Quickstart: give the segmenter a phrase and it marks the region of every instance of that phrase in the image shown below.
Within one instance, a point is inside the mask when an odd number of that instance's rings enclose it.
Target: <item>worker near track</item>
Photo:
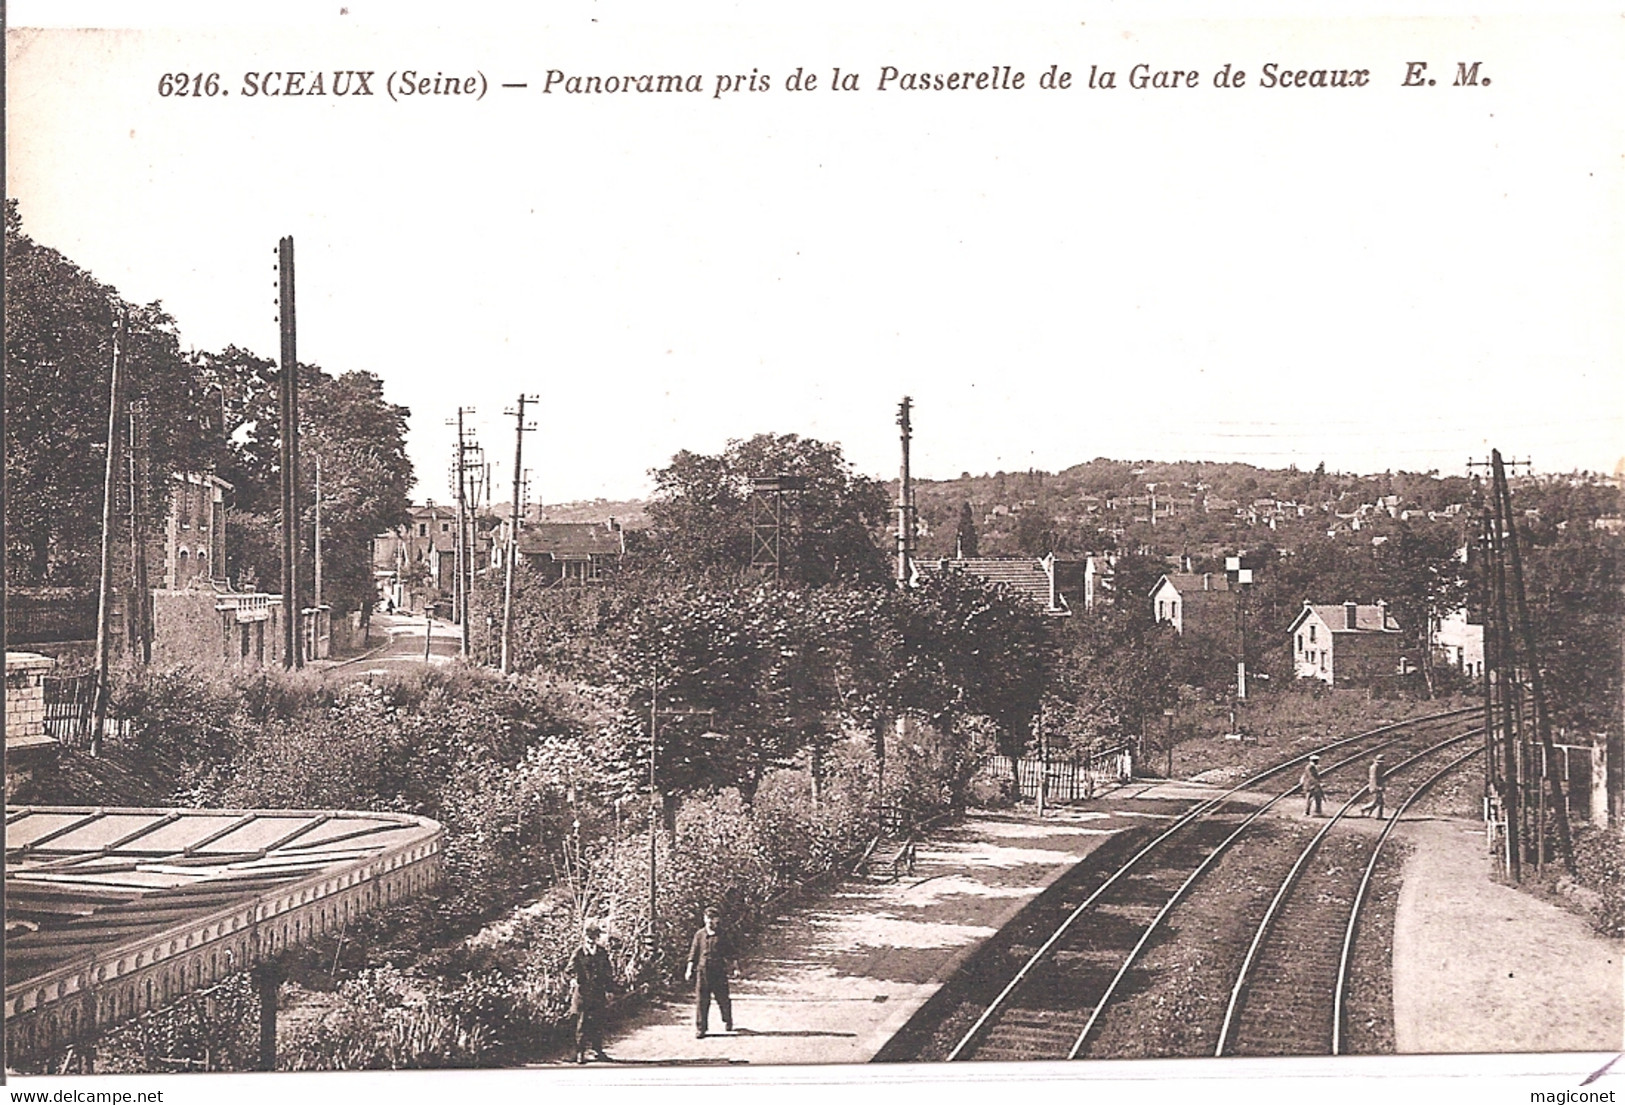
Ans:
[[[695,983],[695,1026],[697,1039],[707,1035],[710,1003],[715,998],[726,1031],[733,1032],[733,1020],[727,973],[727,960],[732,954],[727,937],[719,930],[719,914],[715,907],[707,907],[703,914],[703,924],[692,939],[685,977]]]
[[[595,923],[589,922],[584,926],[582,943],[573,953],[569,964],[570,990],[570,1010],[575,1016],[575,1062],[584,1063],[589,1046],[595,1058],[601,1061],[608,1060],[602,1042],[602,1018],[612,977],[612,971],[607,950],[601,941],[601,928]]]
[[[1384,793],[1385,773],[1383,765],[1383,756],[1379,754],[1370,762],[1368,781],[1369,800],[1360,810],[1362,816],[1368,816],[1374,809],[1376,818],[1380,820],[1384,818]]]
[[[1305,799],[1305,817],[1310,816],[1312,810],[1315,817],[1323,816],[1322,807],[1324,792],[1318,767],[1319,755],[1310,755],[1301,775],[1300,782]]]

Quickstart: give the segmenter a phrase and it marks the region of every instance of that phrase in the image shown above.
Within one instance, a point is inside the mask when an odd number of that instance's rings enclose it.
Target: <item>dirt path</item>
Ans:
[[[1574,914],[1491,880],[1482,826],[1470,820],[1440,820],[1407,825],[1396,832],[1414,846],[1406,862],[1395,920],[1393,981],[1396,1048],[1401,1053],[1613,1051],[1625,1047],[1625,943],[1600,937]]]

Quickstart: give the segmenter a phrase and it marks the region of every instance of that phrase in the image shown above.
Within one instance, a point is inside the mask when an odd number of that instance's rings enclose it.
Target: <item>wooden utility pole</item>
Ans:
[[[1507,633],[1507,614],[1504,545],[1508,519],[1503,515],[1502,503],[1492,480],[1489,524],[1490,548],[1487,569],[1489,591],[1485,618],[1487,640],[1493,638],[1494,667],[1485,666],[1492,712],[1486,723],[1499,732],[1502,742],[1501,797],[1505,822],[1507,875],[1515,881],[1520,880],[1523,848],[1522,774],[1517,722],[1515,660],[1511,642]]]
[[[313,575],[313,606],[319,611],[323,603],[321,507],[322,496],[321,489],[322,466],[319,454],[315,459],[314,505],[314,552]]]
[[[504,675],[512,671],[511,644],[514,567],[521,513],[523,434],[529,430],[534,430],[535,426],[525,424],[525,407],[530,397],[520,393],[513,413],[516,418],[515,458],[513,472],[512,506],[504,558],[504,593],[500,655],[500,669]]]
[[[460,653],[465,660],[470,652],[470,634],[468,618],[469,592],[472,580],[472,550],[469,535],[469,492],[467,454],[474,446],[469,444],[465,416],[475,414],[474,408],[459,407],[456,420],[458,442],[456,450],[455,471],[457,502],[457,540],[455,558],[456,586],[454,592],[455,617],[460,624]]]
[[[658,666],[651,666],[650,752],[649,759],[650,807],[649,846],[649,954],[652,959],[658,947],[656,862],[657,854],[657,831],[661,810],[661,801],[656,782],[656,759],[658,732]]]
[[[303,667],[302,613],[298,590],[298,560],[300,549],[300,515],[298,501],[299,464],[294,245],[291,235],[279,240],[278,252],[279,264],[280,393],[279,398],[281,432],[282,590],[284,609],[284,668]]]
[[[912,434],[911,419],[912,399],[906,395],[899,404],[897,422],[900,429],[901,457],[897,510],[898,522],[896,564],[896,579],[899,586],[909,586],[911,582],[915,535],[913,492],[910,463],[910,446]]]
[[[96,649],[96,678],[90,751],[92,756],[99,756],[104,736],[108,708],[111,620],[112,562],[112,536],[122,394],[123,342],[127,340],[128,312],[120,308],[114,323],[109,391],[109,409],[105,460]]]
[[[1537,865],[1544,865],[1546,844],[1544,826],[1546,804],[1550,796],[1558,832],[1558,840],[1566,867],[1572,876],[1575,871],[1565,797],[1549,769],[1555,756],[1536,641],[1527,606],[1520,543],[1515,524],[1511,522],[1507,541],[1517,628],[1525,654],[1529,688],[1533,701],[1535,733],[1540,749],[1537,843]],[[1496,489],[1510,523],[1512,511],[1510,493],[1499,451],[1493,451],[1492,456]]]
[[[127,451],[129,476],[129,515],[131,566],[130,584],[126,604],[127,632],[132,656],[147,664],[151,663],[151,644],[146,546],[145,500],[147,489],[147,467],[145,463],[145,427],[140,421],[146,414],[145,403],[129,403]]]

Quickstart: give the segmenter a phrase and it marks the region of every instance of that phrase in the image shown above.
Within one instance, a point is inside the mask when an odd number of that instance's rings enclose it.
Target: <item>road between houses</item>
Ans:
[[[351,680],[394,674],[411,674],[456,660],[460,652],[460,629],[452,623],[418,617],[374,613],[371,623],[371,635],[378,641],[370,650],[350,659],[313,665],[330,677]],[[429,644],[426,658],[426,636]]]

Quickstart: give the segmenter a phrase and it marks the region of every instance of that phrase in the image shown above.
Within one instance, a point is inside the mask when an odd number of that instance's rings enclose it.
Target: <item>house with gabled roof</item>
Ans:
[[[1316,678],[1333,687],[1366,685],[1394,678],[1401,673],[1405,634],[1389,613],[1386,602],[1370,603],[1314,604],[1307,601],[1288,629],[1294,673],[1299,678]]]
[[[624,530],[611,519],[604,522],[546,522],[526,523],[520,528],[516,542],[517,561],[540,573],[550,581],[574,581],[583,582],[601,579],[618,565],[625,552]]]
[[[1086,566],[1084,561],[1058,559],[1053,553],[1042,557],[978,557],[950,558],[931,561],[916,561],[916,571],[922,574],[938,574],[953,571],[964,572],[1006,589],[1016,597],[1056,616],[1069,616],[1073,611],[1066,595],[1068,591],[1076,592],[1082,588]]]
[[[1176,572],[1161,576],[1149,595],[1156,622],[1170,624],[1181,636],[1188,632],[1214,634],[1235,632],[1236,596],[1225,573]]]

